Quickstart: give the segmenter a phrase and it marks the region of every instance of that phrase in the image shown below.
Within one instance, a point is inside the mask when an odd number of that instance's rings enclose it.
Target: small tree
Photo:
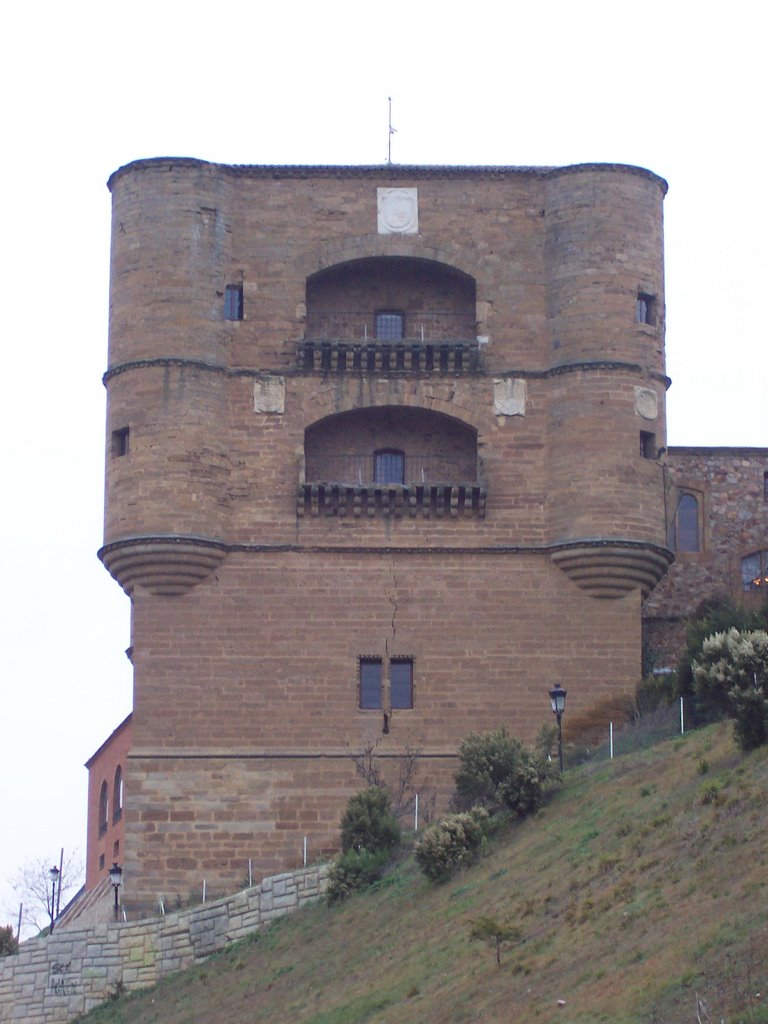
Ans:
[[[341,837],[342,849],[345,853],[350,850],[374,852],[382,850],[390,850],[399,844],[401,834],[399,825],[391,810],[389,796],[383,788],[376,786],[370,786],[350,798],[341,823]]]
[[[470,734],[459,747],[459,768],[455,777],[457,795],[462,806],[482,805],[492,810],[506,809],[522,817],[537,809],[543,801],[547,785],[554,776],[554,770],[542,750],[530,751],[519,740],[511,736],[503,729],[480,734]]]
[[[768,632],[763,630],[745,631],[732,628],[726,631],[714,633],[703,641],[699,655],[692,663],[693,678],[697,693],[702,701],[716,708],[722,713],[735,719],[735,732],[737,741],[743,750],[750,750],[768,742],[768,701],[765,696],[768,685]]]
[[[0,926],[0,957],[11,955],[18,952],[18,939],[15,937],[12,925]]]
[[[474,921],[470,933],[470,939],[480,941],[495,948],[497,966],[501,967],[501,948],[503,944],[520,941],[522,934],[519,928],[511,925],[499,922],[496,918],[489,916],[484,916]]]
[[[23,905],[22,928],[27,936],[41,931],[50,926],[51,922],[57,915],[60,907],[65,907],[70,898],[81,885],[84,872],[83,865],[77,853],[63,859],[60,873],[56,886],[55,903],[50,878],[51,863],[40,859],[32,861],[20,868],[9,881],[19,903]]]

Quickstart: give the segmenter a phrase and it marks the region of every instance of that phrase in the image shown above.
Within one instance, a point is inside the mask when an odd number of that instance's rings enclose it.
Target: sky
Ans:
[[[415,2],[258,4],[232,0],[223,8],[174,0],[135,0],[130,4],[40,2],[14,5],[0,17],[0,82],[4,99],[2,183],[3,396],[0,427],[5,498],[0,507],[3,547],[0,598],[0,745],[4,767],[0,789],[0,923],[15,922],[19,902],[8,882],[20,866],[39,859],[57,863],[60,849],[84,855],[87,773],[82,765],[130,710],[129,601],[96,559],[102,531],[105,395],[100,376],[106,370],[110,208],[106,179],[121,164],[152,156],[193,156],[227,164],[379,164],[387,159],[388,97],[392,96],[392,162],[431,164],[563,165],[584,162],[628,163],[650,168],[671,184],[665,204],[669,445],[768,446],[766,288],[768,277],[768,156],[766,63],[757,2],[699,3],[548,0],[548,4]]]

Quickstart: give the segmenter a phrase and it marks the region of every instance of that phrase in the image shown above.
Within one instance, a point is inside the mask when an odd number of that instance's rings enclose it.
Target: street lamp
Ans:
[[[49,872],[49,876],[51,881],[52,887],[51,899],[49,912],[51,924],[50,925],[50,935],[54,931],[54,926],[56,899],[56,886],[60,873],[58,868],[54,865]]]
[[[556,715],[558,728],[558,747],[560,772],[563,773],[563,755],[562,732],[562,716],[564,712],[567,692],[558,682],[549,694],[553,713]]]
[[[117,922],[119,913],[119,908],[118,891],[121,884],[123,869],[114,861],[108,873],[110,882],[114,890],[114,917]]]

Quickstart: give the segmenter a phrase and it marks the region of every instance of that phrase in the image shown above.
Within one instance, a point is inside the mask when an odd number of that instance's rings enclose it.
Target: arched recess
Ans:
[[[405,341],[422,343],[471,342],[477,337],[475,277],[444,263],[414,256],[388,255],[349,260],[338,263],[309,275],[306,280],[306,319],[305,340],[343,341],[360,344]]]
[[[305,473],[307,482],[325,480],[351,484],[376,483],[376,452],[401,452],[404,460],[403,482],[407,485],[420,483],[475,482],[478,474],[477,459],[477,431],[458,420],[443,414],[423,409],[395,406],[386,406],[378,408],[352,411],[328,417],[308,427],[305,433]]]
[[[122,816],[123,802],[123,778],[122,769],[119,764],[115,770],[113,786],[113,822],[119,821]]]

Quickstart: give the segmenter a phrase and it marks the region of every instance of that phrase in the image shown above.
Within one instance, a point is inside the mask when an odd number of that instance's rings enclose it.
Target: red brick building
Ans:
[[[220,892],[241,884],[250,858],[258,875],[300,863],[306,837],[310,859],[334,848],[344,802],[360,784],[354,757],[369,747],[394,771],[404,750],[420,751],[418,789],[443,801],[450,789],[457,745],[467,732],[504,725],[529,740],[551,716],[547,692],[557,680],[568,688],[570,722],[593,715],[633,693],[641,665],[641,603],[673,560],[667,547],[664,328],[662,229],[663,180],[640,168],[600,164],[561,168],[229,167],[184,158],[130,163],[110,178],[113,206],[104,564],[131,597],[135,700],[128,762],[123,895],[129,908],[150,908],[159,893]]]
[[[109,869],[113,863],[121,861],[124,855],[124,781],[128,754],[131,747],[131,714],[112,733],[86,763],[88,773],[88,798],[85,890],[89,891],[94,889],[107,878]]]

